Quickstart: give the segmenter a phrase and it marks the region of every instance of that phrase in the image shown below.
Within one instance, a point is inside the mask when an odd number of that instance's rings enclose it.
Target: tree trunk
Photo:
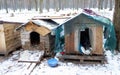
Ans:
[[[35,10],[38,11],[38,5],[37,0],[35,0]]]
[[[46,8],[49,13],[50,1],[51,0],[46,0]]]
[[[72,7],[74,11],[75,7],[75,3],[74,0],[73,1],[73,7]]]
[[[112,0],[108,1],[111,3],[109,3],[109,7],[110,9],[108,10],[112,10],[114,1]]]
[[[58,0],[54,0],[54,7],[55,11],[59,12],[57,11],[59,11]]]
[[[116,35],[117,39],[117,45],[116,49],[119,50],[120,50],[120,20],[119,22],[120,16],[120,0],[115,0],[115,6],[114,17],[113,21],[115,26]]]
[[[18,6],[20,13],[22,9],[22,5],[21,0],[19,0],[19,8]]]
[[[77,0],[76,3],[76,7],[77,11],[79,8],[78,4],[79,6],[79,0]]]
[[[104,0],[98,0],[98,9],[103,9],[103,4]]]
[[[44,12],[42,10],[43,0],[40,0],[40,8],[39,9],[40,13]]]
[[[108,7],[108,0],[104,0],[104,8],[107,9]]]
[[[8,12],[8,5],[7,0],[4,0],[5,7],[6,11],[7,14]]]
[[[12,6],[14,13],[16,9],[16,7],[15,3],[16,5],[15,0],[13,0],[12,2]]]
[[[28,0],[28,10],[31,10],[31,0]]]
[[[59,0],[59,10],[61,10],[61,0]]]

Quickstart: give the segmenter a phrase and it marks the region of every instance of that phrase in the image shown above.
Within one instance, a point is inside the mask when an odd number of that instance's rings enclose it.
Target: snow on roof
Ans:
[[[29,19],[23,17],[19,17],[15,16],[17,17],[4,17],[0,18],[0,21],[6,22],[10,22],[21,23],[25,23],[29,21]]]
[[[68,19],[50,19],[52,20],[59,24],[65,23],[64,22]]]
[[[68,19],[72,17],[73,16],[36,16],[31,19],[33,20],[51,20],[59,24],[65,23],[64,22]]]
[[[55,29],[56,28],[61,24],[65,22],[67,19],[41,19],[39,20],[29,20],[29,21],[24,23],[23,25],[22,23],[23,26],[27,24],[27,23],[31,21],[32,22],[37,25],[45,27],[51,30]],[[20,27],[21,27],[21,26],[20,25]]]
[[[109,25],[109,21],[110,22],[112,21],[108,18],[97,14],[93,11],[88,9],[84,9],[83,12],[81,12],[78,14],[70,18],[60,25],[66,24],[65,23],[69,22],[78,17],[81,15],[85,15],[84,16],[96,21],[104,25]],[[87,11],[86,12],[86,10],[87,10]]]
[[[38,25],[43,26],[51,30],[57,27],[59,24],[53,21],[48,19],[49,20],[32,20],[32,22]]]

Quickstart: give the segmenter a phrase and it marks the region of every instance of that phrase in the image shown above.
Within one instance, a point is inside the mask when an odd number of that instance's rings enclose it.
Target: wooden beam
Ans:
[[[72,17],[69,16],[34,16],[36,17],[32,18],[32,20],[36,20],[45,19],[68,19]]]

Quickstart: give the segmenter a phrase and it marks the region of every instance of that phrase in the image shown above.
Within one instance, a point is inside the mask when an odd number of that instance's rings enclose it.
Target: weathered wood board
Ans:
[[[6,55],[10,52],[14,50],[17,50],[15,49],[21,46],[21,43],[20,32],[15,32],[15,28],[16,28],[20,25],[22,24],[16,23],[8,23],[10,22],[6,23],[2,22],[4,23],[0,25],[0,42],[1,40],[0,45],[0,54],[5,54]]]
[[[97,55],[99,56],[93,55],[63,55],[58,57],[60,60],[73,62],[81,64],[104,64],[105,61],[106,63],[106,59],[104,55]]]
[[[36,63],[40,62],[40,61],[44,54],[44,53],[43,49],[42,51],[35,50],[37,51],[27,50],[25,50],[20,53],[20,57],[18,61],[19,62],[25,62],[32,63]],[[34,59],[33,60],[33,58],[34,58]]]

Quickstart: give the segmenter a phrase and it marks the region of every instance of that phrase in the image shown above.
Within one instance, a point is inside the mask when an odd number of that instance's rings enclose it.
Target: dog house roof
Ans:
[[[62,22],[63,24],[66,19],[41,19],[37,20],[31,20],[28,22],[21,25],[24,26],[28,23],[31,22],[37,25],[45,27],[49,29],[49,30],[53,30],[58,27]]]
[[[60,23],[64,21],[66,19],[62,20],[64,19],[56,19],[58,20],[54,19],[41,19],[37,20],[31,20],[28,22],[21,25],[20,27],[16,28],[16,30],[20,30],[22,27],[26,27],[28,25],[37,25],[38,26],[36,30],[36,27],[34,31],[38,32],[39,33],[43,36],[44,36],[51,32],[54,32],[56,28],[60,25]],[[31,32],[31,28],[27,27],[26,31],[27,30],[30,30]],[[32,29],[34,29],[33,27]]]
[[[49,29],[50,30],[52,30],[58,26],[60,25],[56,22],[50,19],[46,19],[44,20],[32,20],[33,23],[37,25],[45,27]]]

